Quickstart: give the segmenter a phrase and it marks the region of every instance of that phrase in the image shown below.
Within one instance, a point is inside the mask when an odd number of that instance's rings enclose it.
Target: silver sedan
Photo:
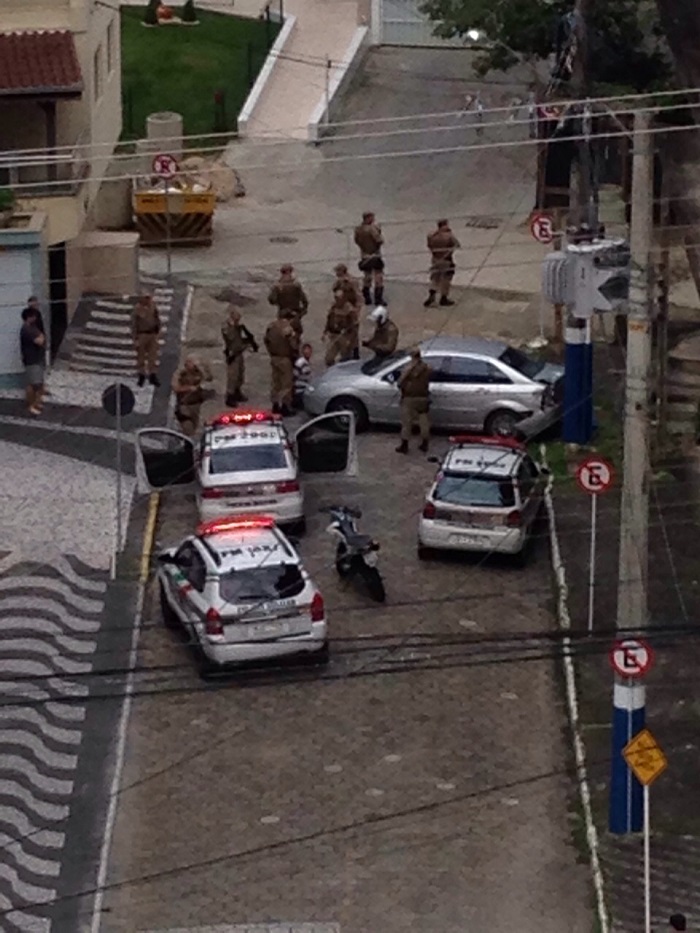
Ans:
[[[430,416],[432,426],[437,429],[475,431],[489,434],[512,433],[518,422],[538,423],[538,431],[558,417],[558,398],[561,394],[563,367],[537,360],[501,341],[482,338],[436,337],[420,343],[421,354],[432,369],[430,392],[431,403]],[[398,425],[400,396],[396,383],[410,358],[409,352],[403,349],[387,357],[341,363],[329,368],[307,388],[304,397],[304,408],[311,416],[338,410],[350,410],[355,414],[357,430],[366,430],[371,423]]]

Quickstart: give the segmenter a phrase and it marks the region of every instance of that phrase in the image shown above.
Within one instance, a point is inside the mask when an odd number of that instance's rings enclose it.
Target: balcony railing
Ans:
[[[90,174],[87,139],[81,136],[72,150],[61,146],[54,152],[47,150],[0,151],[0,187],[8,187],[14,190],[18,198],[44,197],[74,195]]]

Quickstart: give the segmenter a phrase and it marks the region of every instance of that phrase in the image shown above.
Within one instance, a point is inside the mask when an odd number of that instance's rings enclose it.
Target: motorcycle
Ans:
[[[357,522],[362,516],[361,511],[344,506],[331,506],[321,511],[330,513],[331,521],[327,528],[327,532],[337,539],[335,563],[337,572],[342,579],[349,580],[358,576],[364,584],[370,597],[377,602],[384,602],[386,597],[384,583],[377,567],[380,544],[370,536],[359,532]]]

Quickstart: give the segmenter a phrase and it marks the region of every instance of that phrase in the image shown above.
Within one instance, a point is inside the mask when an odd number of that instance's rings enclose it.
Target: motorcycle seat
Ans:
[[[351,532],[346,535],[347,544],[352,548],[360,550],[363,549],[368,548],[372,541],[373,540],[371,536],[364,534]]]

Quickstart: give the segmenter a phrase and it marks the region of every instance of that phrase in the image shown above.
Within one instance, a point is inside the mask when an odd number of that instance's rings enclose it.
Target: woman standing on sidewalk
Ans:
[[[47,340],[38,325],[37,310],[31,307],[26,307],[22,313],[23,324],[20,330],[20,348],[22,361],[25,368],[26,378],[26,397],[29,413],[35,416],[41,414],[44,389],[44,379],[46,352],[45,345]]]

